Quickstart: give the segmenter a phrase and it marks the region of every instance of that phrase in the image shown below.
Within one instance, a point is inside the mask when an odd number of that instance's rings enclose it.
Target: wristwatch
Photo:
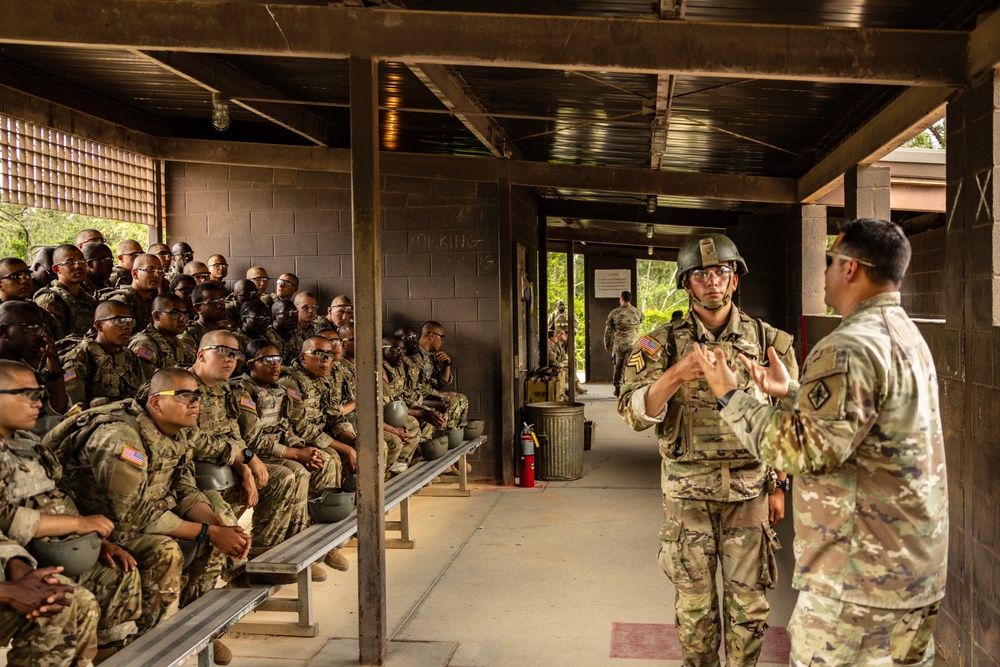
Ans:
[[[717,400],[717,407],[720,411],[726,407],[733,396],[739,390],[735,389],[731,389],[723,396]]]
[[[247,447],[243,451],[243,463],[246,464],[250,462],[254,458],[255,454],[253,450]]]
[[[786,493],[790,491],[790,478],[786,478],[783,480],[776,480],[776,488],[781,490]]]
[[[209,533],[209,523],[201,523],[202,527],[200,532],[195,541],[199,544],[206,544],[210,542]]]

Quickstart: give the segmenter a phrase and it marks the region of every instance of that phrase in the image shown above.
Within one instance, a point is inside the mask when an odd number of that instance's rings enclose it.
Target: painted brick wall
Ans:
[[[944,251],[946,240],[946,229],[940,228],[909,237],[912,251],[911,261],[902,290],[902,304],[911,317],[929,319],[943,319],[945,315],[946,283],[945,278]]]
[[[488,445],[478,451],[473,462],[476,477],[499,478],[499,323],[500,319],[497,184],[383,176],[382,221],[384,328],[389,331],[407,323],[418,329],[426,319],[437,320],[446,328],[446,349],[453,357],[457,390],[469,395],[471,416],[487,420]],[[351,214],[349,175],[303,171],[169,162],[167,170],[167,242],[183,240],[191,244],[198,261],[218,252],[228,257],[231,278],[242,278],[250,265],[262,265],[273,279],[286,270],[300,277],[300,288],[317,294],[322,308],[337,294],[353,295]]]

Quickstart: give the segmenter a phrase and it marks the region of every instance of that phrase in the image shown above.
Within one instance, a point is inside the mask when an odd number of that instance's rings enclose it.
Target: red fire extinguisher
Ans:
[[[525,423],[522,432],[520,440],[521,446],[521,466],[519,486],[526,488],[533,488],[535,485],[535,467],[534,463],[537,440],[533,431],[533,425]]]

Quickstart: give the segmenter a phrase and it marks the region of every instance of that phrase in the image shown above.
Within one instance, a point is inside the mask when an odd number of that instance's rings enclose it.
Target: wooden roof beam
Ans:
[[[190,2],[179,0],[4,0],[4,21],[0,23],[0,42],[56,46],[204,52],[292,57],[344,58],[350,55],[411,63],[678,74],[925,86],[956,86],[970,81],[968,32],[950,31],[721,23],[632,19],[421,11],[340,7]],[[996,50],[984,31],[976,43],[977,64]]]
[[[546,233],[547,239],[555,241],[569,241],[584,242],[590,244],[634,246],[661,248],[678,248],[691,238],[687,235],[680,235],[654,234],[653,238],[647,238],[645,233],[625,229],[612,231],[608,230],[576,229],[552,227],[548,227]]]

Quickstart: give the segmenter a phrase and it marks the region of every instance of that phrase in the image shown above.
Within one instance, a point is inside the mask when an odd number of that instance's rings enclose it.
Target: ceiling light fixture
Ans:
[[[230,116],[228,99],[220,94],[212,94],[212,124],[215,129],[219,131],[224,131],[228,129],[230,125]]]
[[[654,235],[654,225],[650,223],[651,224],[647,224],[646,231],[646,236],[648,239],[652,239]]]
[[[653,246],[649,246],[648,249],[648,255],[651,256],[654,254],[654,250]]]
[[[651,214],[655,213],[657,206],[657,199],[656,195],[648,195],[646,201],[646,208],[647,212]]]

